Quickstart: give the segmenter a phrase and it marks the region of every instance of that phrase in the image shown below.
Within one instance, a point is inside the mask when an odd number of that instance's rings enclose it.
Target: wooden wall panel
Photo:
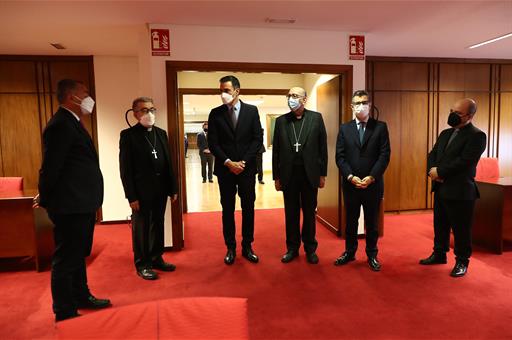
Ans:
[[[390,90],[400,90],[401,86],[400,74],[401,72],[401,64],[397,62],[375,62],[374,65],[374,90],[378,91],[383,90],[387,91]]]
[[[37,93],[36,74],[36,63],[32,61],[20,61],[0,60],[0,93]]]
[[[24,189],[37,189],[38,179],[38,173],[41,163],[41,131],[39,119],[38,104],[37,102],[38,98],[37,94],[0,94],[0,143],[2,150],[2,156],[4,176],[22,176],[24,179]]]
[[[428,64],[424,63],[411,63],[403,62],[400,69],[401,71],[400,77],[401,81],[401,85],[400,89],[403,91],[428,91],[429,82],[428,75]]]
[[[508,65],[501,65],[501,71],[500,80],[501,84],[500,89],[502,91],[512,91],[512,64]]]
[[[91,87],[89,73],[89,61],[60,61],[56,62],[49,62],[50,84],[52,92],[56,91],[57,84],[60,80],[68,78],[84,82],[85,85],[89,88]]]
[[[440,63],[439,91],[444,91],[489,91],[490,85],[490,64],[486,64]]]
[[[482,131],[486,133],[487,137],[487,145],[486,149],[481,157],[488,157],[489,136],[490,120],[491,113],[490,110],[490,92],[466,92],[465,97],[474,99],[477,104],[477,112],[473,119],[473,124]]]
[[[499,135],[498,154],[500,165],[500,176],[507,177],[512,176],[512,93],[501,93],[500,108],[501,108],[499,126],[500,126]]]
[[[401,93],[401,109],[402,113],[401,126],[401,134],[400,165],[402,168],[400,179],[401,179],[400,190],[400,210],[421,209],[426,209],[427,171],[426,156],[428,152],[428,129],[424,127],[428,126],[428,92],[418,92],[416,93]]]
[[[379,119],[385,122],[388,126],[391,148],[391,158],[390,163],[385,173],[384,178],[385,183],[384,206],[386,211],[394,210],[400,210],[400,204],[401,169],[402,167],[400,160],[401,138],[401,100],[400,92],[375,92],[373,100],[378,107],[381,113]]]

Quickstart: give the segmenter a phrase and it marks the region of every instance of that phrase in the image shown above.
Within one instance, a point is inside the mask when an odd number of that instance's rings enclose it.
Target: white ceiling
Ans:
[[[137,55],[139,36],[144,33],[145,23],[215,26],[269,27],[356,32],[366,33],[368,41],[367,54],[387,56],[490,58],[512,59],[512,38],[471,50],[465,49],[469,45],[507,33],[512,32],[512,0],[504,1],[265,1],[68,1],[0,1],[0,54],[50,54]],[[289,25],[264,23],[267,17],[296,19],[296,23]],[[59,52],[50,46],[49,42],[60,42],[69,49]],[[308,44],[297,39],[298,43]]]

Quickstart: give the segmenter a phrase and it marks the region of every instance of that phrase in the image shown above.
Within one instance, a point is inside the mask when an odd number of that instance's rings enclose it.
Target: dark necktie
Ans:
[[[234,107],[230,107],[229,110],[231,121],[232,119],[233,128],[236,128],[237,124],[237,119],[235,111],[235,109]]]
[[[455,138],[459,131],[458,129],[455,129],[449,139],[447,143],[446,148],[448,147]]]
[[[364,122],[360,122],[359,125],[360,125],[359,128],[359,137],[361,145],[363,144],[364,130],[365,123]]]

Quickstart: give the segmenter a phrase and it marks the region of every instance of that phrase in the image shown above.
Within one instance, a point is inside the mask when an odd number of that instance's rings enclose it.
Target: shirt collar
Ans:
[[[62,106],[60,107],[66,110],[72,114],[77,120],[78,121],[80,121],[80,119],[77,114],[76,114],[72,111],[65,107]]]
[[[233,106],[228,105],[228,107],[231,107],[235,110],[233,111],[239,112],[240,110],[241,105],[241,101],[239,100],[237,100],[237,103]]]
[[[355,116],[356,124],[358,125],[362,122],[364,122],[366,124],[368,123],[369,117],[368,115],[366,119],[367,120],[361,121],[356,117]]]

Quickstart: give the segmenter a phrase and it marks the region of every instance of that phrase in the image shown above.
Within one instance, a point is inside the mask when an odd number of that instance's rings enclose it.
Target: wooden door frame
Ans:
[[[171,154],[172,167],[177,178],[184,179],[184,150],[182,146],[184,138],[184,118],[179,109],[179,102],[180,94],[178,86],[178,72],[185,71],[213,72],[218,71],[253,73],[276,72],[291,74],[311,73],[326,74],[333,74],[341,76],[342,82],[340,89],[340,98],[351,98],[353,85],[353,65],[296,64],[276,63],[245,63],[223,62],[179,61],[166,61],[167,110],[169,143]],[[179,199],[171,205],[172,209],[172,227],[173,249],[178,250],[184,247],[183,233],[183,200]],[[350,100],[344,100],[343,108],[340,112],[340,121],[343,122],[352,119],[352,113],[350,107]],[[185,190],[182,179],[178,189],[178,195],[183,198]]]

